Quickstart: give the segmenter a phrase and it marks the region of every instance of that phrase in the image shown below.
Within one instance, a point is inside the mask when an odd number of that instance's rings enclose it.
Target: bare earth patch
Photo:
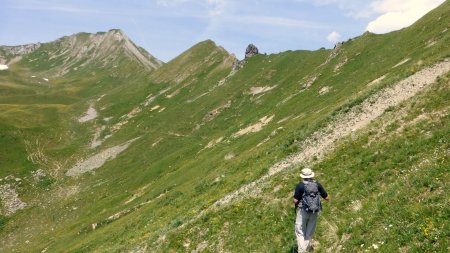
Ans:
[[[330,92],[331,88],[332,87],[326,86],[322,87],[319,91],[319,95],[323,95],[329,92]]]
[[[301,86],[302,89],[306,89],[308,88],[317,80],[318,76],[313,76],[311,77],[304,82]]]
[[[368,86],[371,86],[376,84],[380,82],[384,79],[385,79],[386,75],[384,75],[374,80],[369,83],[368,82]]]
[[[93,106],[94,105],[90,105],[90,106],[83,116],[78,119],[79,122],[82,123],[95,119],[97,116],[97,112]]]
[[[339,71],[341,67],[347,63],[348,59],[349,58],[344,58],[343,60],[336,65],[333,72],[335,73]]]
[[[221,142],[224,138],[225,137],[220,137],[217,139],[213,140],[209,142],[205,148],[210,148]]]
[[[262,93],[264,93],[273,89],[277,87],[276,85],[274,86],[257,87],[251,87],[249,92],[248,93],[248,94],[255,95]]]
[[[230,108],[231,104],[231,103],[230,99],[227,103],[209,112],[204,116],[202,121],[204,122],[208,122],[212,120],[218,116],[224,109]]]
[[[351,202],[351,207],[352,211],[356,212],[360,210],[362,208],[362,204],[360,200],[355,200]]]
[[[277,124],[279,124],[288,120],[292,117],[290,116],[288,116],[284,118],[278,121],[277,120]]]
[[[153,184],[153,182],[150,183],[140,188],[128,199],[123,203],[126,204],[127,204],[131,202],[137,198],[141,197],[142,196],[146,193],[147,188]]]
[[[273,119],[275,115],[270,115],[272,116],[266,116],[260,119],[259,122],[256,123],[238,131],[237,133],[233,134],[233,136],[234,138],[250,133],[258,132],[262,130],[263,126],[267,125]]]
[[[407,58],[398,63],[394,66],[392,67],[395,68],[409,61],[410,59],[411,58]]]
[[[154,106],[149,110],[152,111],[156,110],[160,108],[160,105],[156,105]]]
[[[433,46],[438,42],[434,41],[428,41],[426,47],[424,48],[428,48]]]
[[[235,154],[234,153],[230,153],[224,156],[225,161],[226,160],[230,160],[234,158],[235,156]]]
[[[152,147],[154,147],[160,143],[163,139],[164,138],[158,138],[153,144],[152,142]]]

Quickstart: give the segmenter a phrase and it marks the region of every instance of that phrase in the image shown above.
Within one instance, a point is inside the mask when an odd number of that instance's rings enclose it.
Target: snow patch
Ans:
[[[0,64],[0,70],[7,70],[8,68],[8,66],[6,65]]]

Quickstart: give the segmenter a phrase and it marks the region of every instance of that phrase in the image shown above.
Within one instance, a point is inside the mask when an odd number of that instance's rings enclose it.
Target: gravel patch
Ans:
[[[90,105],[90,106],[83,116],[78,119],[79,122],[82,123],[95,119],[97,116],[97,112],[93,106],[94,105]]]
[[[10,184],[3,184],[5,185],[0,185],[0,198],[2,206],[0,210],[0,214],[7,216],[14,214],[17,210],[23,209],[27,207],[27,204],[19,199],[18,195],[15,190],[13,186]]]
[[[78,176],[82,174],[87,172],[92,171],[103,166],[103,164],[109,160],[113,159],[119,154],[128,148],[131,143],[139,138],[134,139],[129,141],[123,144],[112,147],[102,151],[101,152],[90,157],[84,160],[79,162],[73,167],[66,172],[66,176]]]

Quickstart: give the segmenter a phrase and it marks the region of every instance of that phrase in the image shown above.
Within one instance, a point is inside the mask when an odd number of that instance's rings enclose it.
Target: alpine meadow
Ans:
[[[314,252],[449,252],[450,246],[450,1],[446,1],[409,27],[385,34],[366,33],[336,45],[334,49],[287,51],[276,54],[255,53],[241,61],[211,40],[200,42],[165,64],[133,42],[122,30],[113,29],[106,32],[73,34],[51,42],[0,48],[0,252],[291,252],[296,245],[294,234],[293,192],[302,168],[310,166],[332,197],[324,203],[314,237]]]

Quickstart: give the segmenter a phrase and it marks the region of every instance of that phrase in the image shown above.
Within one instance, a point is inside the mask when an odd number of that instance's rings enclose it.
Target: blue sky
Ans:
[[[16,45],[39,42],[48,42],[63,36],[81,32],[91,32],[106,31],[113,28],[120,28],[136,43],[161,60],[168,61],[198,42],[211,39],[242,59],[247,44],[254,43],[262,53],[275,53],[287,50],[296,50],[301,49],[314,50],[321,47],[332,48],[335,42],[360,35],[367,30],[377,33],[384,33],[407,26],[444,1],[444,0],[273,0],[143,0],[129,0],[125,1],[113,0],[79,0],[75,1],[63,0],[0,0],[0,45]]]

